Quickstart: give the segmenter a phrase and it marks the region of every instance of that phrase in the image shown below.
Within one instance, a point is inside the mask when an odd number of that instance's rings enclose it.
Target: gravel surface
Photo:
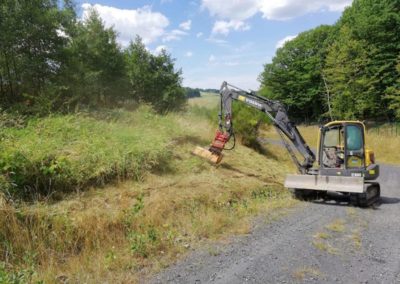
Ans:
[[[364,209],[351,206],[344,199],[325,202],[303,202],[276,221],[258,220],[252,231],[249,235],[232,238],[228,244],[212,244],[208,247],[192,252],[183,260],[151,279],[150,283],[242,283],[246,282],[261,283],[400,283],[400,167],[381,165],[381,174],[380,179],[382,200],[370,208]]]

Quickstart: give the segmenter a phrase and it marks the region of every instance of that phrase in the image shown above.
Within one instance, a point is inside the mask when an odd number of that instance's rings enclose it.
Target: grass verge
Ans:
[[[7,129],[6,139],[9,153],[24,151],[26,157],[38,164],[51,153],[57,162],[60,155],[65,157],[69,175],[63,175],[66,187],[60,187],[61,191],[74,191],[58,202],[41,200],[31,203],[11,204],[2,198],[0,221],[0,242],[1,256],[0,277],[14,283],[42,281],[46,283],[62,282],[81,283],[129,283],[136,282],[167,266],[187,251],[208,239],[218,239],[237,233],[247,233],[250,229],[250,219],[256,214],[268,214],[280,208],[286,208],[296,203],[282,185],[282,179],[287,169],[285,163],[272,154],[265,156],[239,145],[235,151],[226,153],[223,163],[217,168],[190,154],[195,145],[207,146],[214,133],[214,129],[204,117],[205,111],[190,112],[159,117],[145,107],[132,113],[128,112],[106,115],[59,116],[31,122],[23,130]],[[101,183],[88,181],[109,175],[105,173],[118,173],[110,175],[110,179],[100,178]],[[55,184],[53,179],[51,189],[57,193]],[[106,184],[98,189],[97,184]],[[38,132],[30,138],[31,132]]]
[[[123,180],[129,178],[140,180],[145,172],[157,168],[164,168],[167,160],[171,158],[171,152],[167,147],[173,137],[179,135],[179,130],[173,126],[172,118],[168,116],[160,117],[153,112],[147,107],[143,107],[134,112],[112,111],[101,113],[70,115],[60,115],[39,119],[31,119],[25,127],[19,128],[11,127],[2,129],[0,147],[0,187],[5,196],[38,199],[45,197],[60,198],[59,194],[63,192],[75,192],[90,186],[100,186],[114,180]]]

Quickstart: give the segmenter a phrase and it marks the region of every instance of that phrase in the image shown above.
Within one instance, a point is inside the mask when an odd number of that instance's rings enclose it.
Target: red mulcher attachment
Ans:
[[[197,146],[193,153],[194,154],[203,158],[207,159],[213,163],[217,164],[221,161],[223,156],[222,151],[224,148],[226,143],[229,141],[230,137],[229,133],[225,133],[219,130],[217,130],[215,137],[209,149],[207,150],[201,147]]]
[[[210,152],[220,155],[225,145],[229,140],[230,139],[230,135],[227,133],[222,132],[219,130],[217,130],[215,137],[209,149]]]

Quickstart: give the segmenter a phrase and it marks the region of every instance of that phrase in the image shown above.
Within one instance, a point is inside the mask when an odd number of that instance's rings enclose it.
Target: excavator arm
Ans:
[[[312,166],[315,160],[314,154],[306,143],[295,125],[288,117],[286,109],[282,103],[259,96],[251,92],[247,92],[225,82],[223,82],[220,91],[220,98],[221,100],[219,118],[219,128],[209,150],[212,154],[222,158],[222,151],[227,143],[234,135],[232,116],[232,101],[237,100],[266,114],[272,122],[277,131],[280,136],[285,147],[288,151],[299,172],[305,174]],[[305,160],[299,161],[290,144],[290,142]]]

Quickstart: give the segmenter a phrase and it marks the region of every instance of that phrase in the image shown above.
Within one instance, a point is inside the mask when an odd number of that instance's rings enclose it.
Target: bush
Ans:
[[[255,109],[249,107],[240,103],[234,103],[232,113],[233,111],[233,125],[235,133],[239,138],[242,144],[248,147],[252,148],[256,150],[260,150],[260,145],[257,140],[259,136],[259,127],[269,121],[265,114]]]

